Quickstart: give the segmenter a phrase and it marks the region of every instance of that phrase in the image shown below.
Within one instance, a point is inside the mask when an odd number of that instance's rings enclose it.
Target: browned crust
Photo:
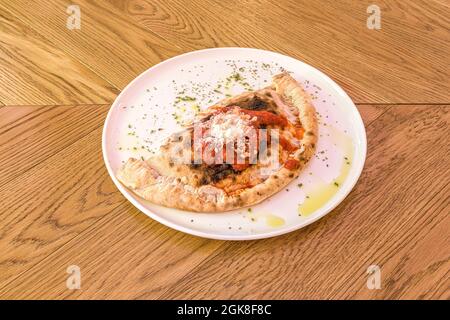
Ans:
[[[155,159],[146,161],[131,159],[118,171],[117,178],[126,186],[145,199],[159,205],[197,212],[218,212],[231,210],[256,204],[260,202],[281,190],[290,182],[296,178],[314,153],[318,135],[318,126],[314,107],[309,96],[298,83],[286,72],[273,77],[272,88],[282,97],[285,102],[298,109],[300,122],[305,130],[301,144],[301,150],[294,153],[294,158],[300,162],[300,166],[294,170],[289,170],[283,166],[277,171],[271,175],[263,182],[251,188],[246,189],[239,194],[229,195],[222,190],[210,185],[195,187],[189,184],[191,173],[187,166],[180,166],[179,170],[182,176],[162,176],[156,177],[148,161],[155,163]],[[226,104],[246,98],[255,93],[245,93],[223,101],[220,104]],[[259,90],[262,95],[262,91],[266,89]],[[160,162],[165,160],[159,158]]]

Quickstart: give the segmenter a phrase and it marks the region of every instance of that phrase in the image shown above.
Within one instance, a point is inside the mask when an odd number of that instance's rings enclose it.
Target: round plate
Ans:
[[[248,48],[218,48],[191,52],[167,60],[147,70],[131,82],[116,99],[109,112],[104,125],[102,147],[105,164],[112,179],[123,195],[135,206],[150,217],[174,229],[201,237],[228,240],[250,240],[276,236],[302,228],[327,214],[347,196],[356,183],[362,171],[366,154],[366,134],[360,114],[347,94],[331,79],[315,68],[293,58],[273,52]],[[318,114],[319,124],[319,137],[315,154],[298,178],[281,191],[257,205],[223,213],[197,213],[161,207],[144,200],[123,186],[114,175],[118,169],[129,157],[144,158],[150,157],[168,135],[181,129],[181,124],[190,119],[201,109],[206,108],[226,96],[264,87],[271,83],[271,76],[282,71],[289,71],[311,95]]]

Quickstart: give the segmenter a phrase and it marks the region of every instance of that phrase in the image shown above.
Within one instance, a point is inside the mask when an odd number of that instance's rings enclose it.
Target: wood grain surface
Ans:
[[[450,63],[449,3],[445,1],[376,1],[381,10],[381,30],[370,30],[366,28],[367,8],[374,1],[220,0],[138,0],[76,1],[81,9],[81,30],[66,29],[67,7],[72,1],[54,0],[43,2],[13,0],[0,3],[0,289],[0,299],[90,299],[94,298],[127,299],[233,298],[238,299],[449,299],[450,241],[450,143]],[[133,207],[114,186],[104,166],[101,151],[101,132],[106,113],[120,90],[140,73],[160,61],[190,50],[221,46],[255,47],[284,53],[304,61],[326,72],[343,87],[357,104],[367,130],[368,154],[363,174],[352,192],[333,212],[317,222],[298,231],[275,238],[248,242],[231,242],[202,239],[172,230],[152,220]],[[67,267],[78,264],[82,271],[81,290],[70,290],[66,288]],[[367,289],[367,268],[374,264],[381,266],[382,286],[378,291]]]

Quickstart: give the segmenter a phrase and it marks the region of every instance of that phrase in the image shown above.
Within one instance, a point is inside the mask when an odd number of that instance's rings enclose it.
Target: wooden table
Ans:
[[[81,10],[81,29],[66,28],[68,0],[39,1],[13,0],[0,3],[0,298],[138,298],[204,298],[369,299],[450,298],[449,281],[450,129],[450,3],[444,0],[385,1],[207,0],[140,0],[76,1]],[[196,49],[221,46],[257,47],[287,54],[321,69],[341,85],[357,104],[365,122],[368,139],[368,156],[363,174],[352,193],[329,215],[304,229],[272,239],[244,242],[213,241],[184,234],[165,227],[136,210],[118,191],[107,174],[101,155],[101,132],[106,113],[119,92],[142,71],[167,58]],[[381,10],[381,30],[369,30],[366,25],[368,5],[376,3]],[[70,264],[81,268],[81,290],[69,290],[66,286]],[[367,286],[369,265],[378,265],[381,270],[381,290],[370,290]]]

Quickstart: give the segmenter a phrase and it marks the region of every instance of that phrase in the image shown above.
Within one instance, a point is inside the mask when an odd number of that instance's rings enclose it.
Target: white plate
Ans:
[[[298,60],[273,52],[247,48],[218,48],[192,52],[169,59],[147,70],[130,83],[115,100],[105,121],[102,146],[105,164],[112,179],[120,191],[133,205],[152,218],[174,229],[201,237],[229,240],[248,240],[272,237],[299,229],[323,217],[339,204],[349,193],[357,181],[363,168],[366,154],[366,136],[364,126],[357,109],[349,97],[335,82],[318,70]],[[229,94],[239,93],[250,87],[259,88],[266,86],[271,82],[271,75],[284,69],[289,71],[313,97],[313,102],[320,116],[319,137],[315,156],[297,179],[285,189],[254,207],[222,213],[197,213],[166,208],[149,203],[132,193],[117,180],[114,173],[129,156],[147,158],[169,134],[180,129],[178,122],[190,119],[200,107],[205,108]],[[177,95],[187,99],[194,96],[196,101],[184,101],[174,104]],[[225,79],[234,74],[229,81]]]

